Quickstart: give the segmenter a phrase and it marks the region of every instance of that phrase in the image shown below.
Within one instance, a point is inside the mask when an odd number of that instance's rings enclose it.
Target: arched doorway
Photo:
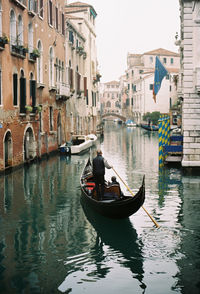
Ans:
[[[34,158],[36,156],[35,143],[32,129],[29,127],[26,131],[24,138],[24,161],[30,160]]]
[[[12,144],[11,133],[9,130],[6,134],[4,141],[4,151],[5,157],[4,155],[5,168],[11,166],[12,166]]]
[[[59,147],[62,143],[62,129],[61,120],[61,116],[59,112],[57,119],[57,142]]]

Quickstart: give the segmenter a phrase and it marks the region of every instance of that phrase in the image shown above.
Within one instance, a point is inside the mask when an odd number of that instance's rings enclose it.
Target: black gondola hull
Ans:
[[[84,181],[85,177],[83,171],[83,174],[81,178],[81,182],[82,198],[81,200],[84,204],[85,205],[89,207],[98,213],[104,216],[111,218],[117,218],[119,219],[126,218],[137,212],[143,204],[145,200],[145,177],[143,177],[142,185],[141,186],[139,190],[135,195],[134,197],[132,196],[125,196],[121,199],[120,199],[113,201],[99,201],[93,198],[89,195],[88,194],[84,188]]]

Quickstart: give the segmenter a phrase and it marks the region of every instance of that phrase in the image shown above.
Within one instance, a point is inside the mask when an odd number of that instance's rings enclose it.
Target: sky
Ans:
[[[96,21],[96,30],[97,38],[96,38],[98,66],[100,74],[102,75],[101,82],[107,82],[115,80],[119,80],[119,77],[124,74],[127,66],[127,53],[142,54],[146,52],[160,48],[166,49],[174,52],[178,52],[178,47],[174,45],[176,32],[180,33],[180,21],[179,0],[89,0],[83,1],[79,0],[79,1],[93,6],[97,14]],[[77,2],[68,0],[68,3]]]

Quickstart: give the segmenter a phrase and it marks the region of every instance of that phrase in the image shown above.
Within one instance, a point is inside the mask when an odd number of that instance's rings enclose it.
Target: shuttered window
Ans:
[[[73,89],[73,69],[70,68],[70,89]]]
[[[26,79],[23,77],[21,77],[20,80],[20,113],[24,113],[26,112],[25,108],[26,104]]]
[[[84,77],[84,96],[87,97],[87,77]]]
[[[64,22],[65,24],[64,19],[64,13],[62,13],[62,33],[64,36],[65,33],[65,31]]]
[[[32,106],[35,107],[36,105],[36,81],[34,80],[30,80],[30,96],[32,99]]]
[[[80,86],[81,76],[77,71],[76,74],[76,88],[78,93],[80,90]]]
[[[18,105],[18,76],[15,72],[15,74],[13,74],[13,105],[16,106]]]

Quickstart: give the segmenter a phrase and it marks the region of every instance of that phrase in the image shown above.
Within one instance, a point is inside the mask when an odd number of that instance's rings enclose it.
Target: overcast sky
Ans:
[[[127,56],[127,53],[137,53],[141,54],[156,49],[161,48],[176,52],[178,52],[178,47],[174,45],[176,32],[180,32],[179,0],[87,0],[82,2],[92,5],[97,13],[96,22],[96,29],[97,37],[96,41],[97,47],[97,54],[99,65],[99,69],[102,76],[101,82],[106,82],[119,79],[119,77],[125,73]],[[68,3],[77,2],[68,0]]]

